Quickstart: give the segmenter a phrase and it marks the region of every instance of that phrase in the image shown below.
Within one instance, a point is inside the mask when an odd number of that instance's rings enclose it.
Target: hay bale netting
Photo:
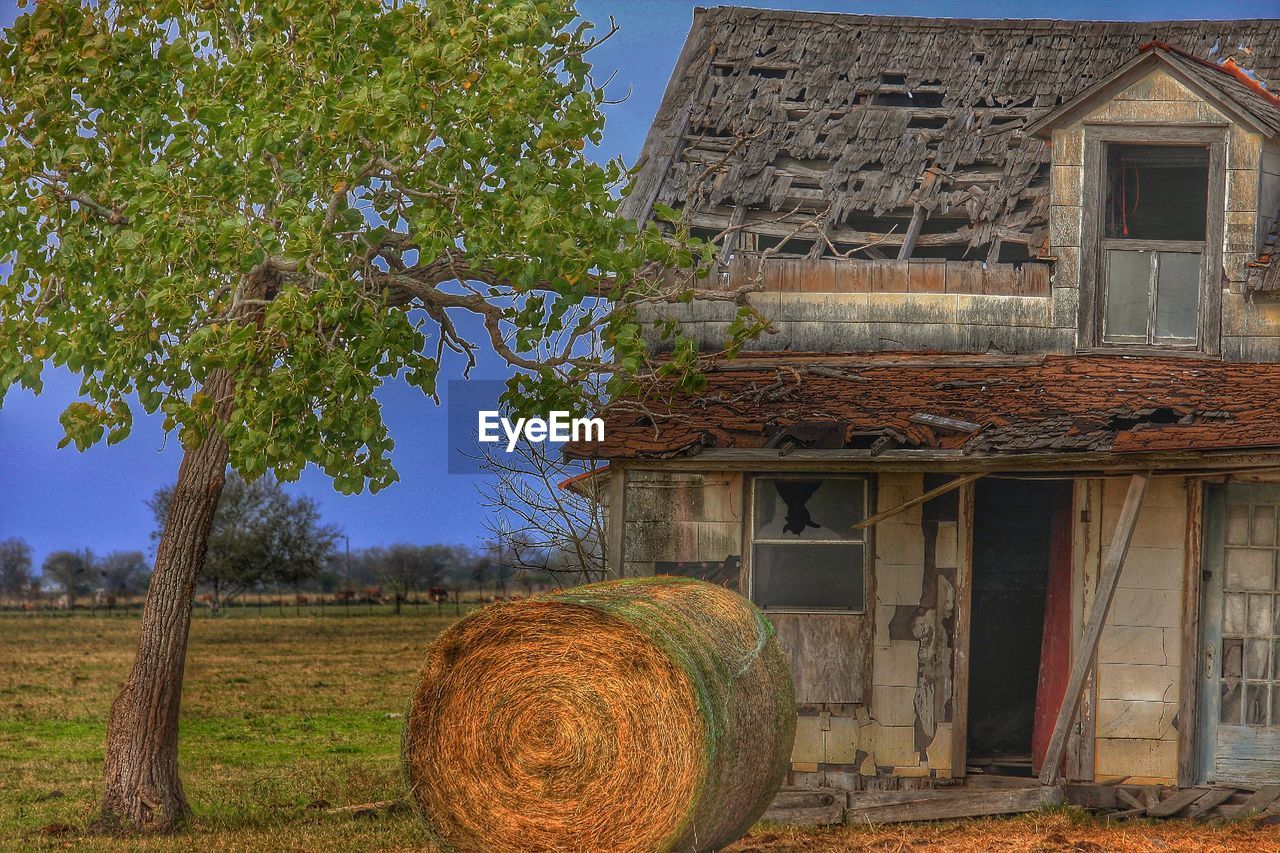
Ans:
[[[440,843],[464,851],[581,850],[640,851],[700,851],[720,848],[744,834],[768,806],[785,777],[794,737],[795,707],[789,669],[763,613],[737,594],[698,580],[662,577],[605,582],[519,602],[489,606],[456,623],[430,646],[404,729],[403,760],[412,799]]]

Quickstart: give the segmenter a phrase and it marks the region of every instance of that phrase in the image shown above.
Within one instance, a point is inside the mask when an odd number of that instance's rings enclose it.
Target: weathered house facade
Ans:
[[[699,10],[647,142],[626,213],[642,222],[669,206],[722,248],[709,287],[736,292],[772,325],[740,357],[715,363],[698,395],[657,391],[608,413],[604,442],[569,449],[609,461],[610,563],[622,574],[689,573],[737,588],[767,611],[792,662],[800,715],[790,783],[853,790],[942,785],[988,775],[1173,784],[1280,782],[1280,255],[1280,21],[1118,23],[907,19],[721,8]],[[663,309],[714,352],[737,308],[724,300]]]

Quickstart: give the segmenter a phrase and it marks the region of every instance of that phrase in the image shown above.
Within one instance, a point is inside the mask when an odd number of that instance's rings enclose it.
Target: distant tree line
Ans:
[[[261,594],[286,590],[327,595],[347,601],[392,601],[398,614],[405,601],[457,596],[463,590],[479,590],[481,598],[506,596],[593,579],[603,574],[600,526],[591,514],[594,495],[563,491],[556,486],[563,475],[561,469],[545,465],[541,478],[526,471],[506,471],[489,502],[501,522],[489,525],[495,539],[478,547],[459,545],[402,543],[351,550],[339,528],[323,522],[317,501],[304,496],[291,496],[269,477],[249,482],[231,473],[216,510],[199,587],[204,601],[215,615],[247,593]],[[118,551],[99,557],[87,549],[50,552],[35,575],[31,547],[18,537],[0,541],[0,596],[11,602],[27,602],[48,591],[60,595],[62,607],[73,608],[89,596],[94,603],[112,603],[144,594],[152,567],[141,551]],[[159,541],[173,497],[172,485],[157,490],[146,503],[154,518],[153,544]],[[517,507],[520,524],[508,522]],[[521,486],[515,474],[524,474],[526,486]]]
[[[100,557],[87,549],[78,551],[62,550],[50,553],[42,563],[40,576],[33,574],[32,548],[23,539],[11,538],[0,542],[0,594],[12,601],[26,602],[47,591],[62,595],[63,607],[74,608],[78,599],[91,596],[95,603],[112,603],[117,599],[138,595],[145,591],[152,568],[141,551],[116,551]]]

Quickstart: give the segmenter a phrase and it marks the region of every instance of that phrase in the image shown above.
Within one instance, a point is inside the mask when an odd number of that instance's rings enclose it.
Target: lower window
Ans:
[[[866,531],[851,528],[866,517],[868,479],[860,476],[824,477],[799,475],[782,477],[757,477],[752,484],[752,527],[751,598],[759,607],[777,610],[822,610],[842,612],[862,612],[865,608]]]
[[[1104,341],[1108,343],[1126,343],[1183,346],[1194,346],[1198,340],[1201,254],[1196,252],[1106,249],[1106,309],[1104,319]]]

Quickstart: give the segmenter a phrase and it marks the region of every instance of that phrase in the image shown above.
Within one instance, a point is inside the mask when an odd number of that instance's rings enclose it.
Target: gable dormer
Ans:
[[[1251,297],[1263,288],[1280,197],[1280,100],[1232,62],[1213,63],[1155,41],[1141,47],[1138,56],[1030,126],[1029,131],[1052,139],[1050,251],[1058,260],[1054,284],[1079,288],[1078,349],[1199,354],[1238,360],[1280,359],[1280,305]]]

